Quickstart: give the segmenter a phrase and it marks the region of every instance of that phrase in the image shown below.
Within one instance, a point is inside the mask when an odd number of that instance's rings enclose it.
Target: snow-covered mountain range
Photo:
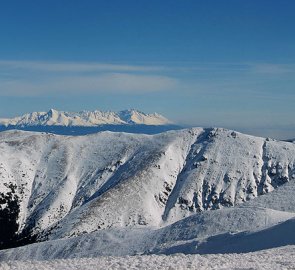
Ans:
[[[284,230],[295,230],[295,204],[293,197],[295,190],[295,144],[245,135],[234,131],[217,128],[193,128],[151,135],[103,132],[85,136],[67,136],[19,131],[6,131],[0,133],[0,218],[6,222],[5,226],[6,230],[1,236],[2,247],[8,247],[13,241],[15,245],[36,241],[41,243],[0,252],[0,259],[33,259],[79,257],[106,255],[160,254],[185,253],[210,253],[232,251],[233,246],[242,251],[251,251],[288,244],[295,244],[295,238],[283,236]],[[267,242],[260,246],[254,242],[256,236],[262,244],[263,238],[275,233],[281,239]],[[253,242],[252,247],[244,246],[248,238]],[[249,230],[248,234],[238,234]]]
[[[7,126],[17,126],[21,127],[32,126],[85,126],[89,127],[93,126],[109,124],[116,125],[121,125],[123,124],[128,125],[132,124],[153,125],[167,125],[172,123],[170,121],[161,115],[156,113],[150,114],[146,114],[133,109],[116,112],[109,111],[105,112],[97,110],[93,111],[69,112],[59,111],[51,109],[47,112],[34,112],[30,113],[17,117],[9,119],[0,119],[0,125]]]

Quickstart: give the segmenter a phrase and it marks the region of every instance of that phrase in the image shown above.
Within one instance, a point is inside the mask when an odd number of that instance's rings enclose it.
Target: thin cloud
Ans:
[[[0,95],[5,96],[47,96],[63,94],[76,94],[74,95],[88,94],[113,93],[140,94],[153,92],[166,91],[175,88],[178,83],[178,80],[165,76],[129,74],[123,73],[105,73],[95,76],[77,76],[61,77],[39,81],[31,80],[28,81],[24,80],[12,80],[0,81]]]
[[[47,96],[65,94],[81,95],[91,93],[114,93],[139,94],[160,92],[169,90],[179,92],[181,96],[188,98],[197,94],[206,95],[233,95],[246,96],[251,94],[257,98],[268,98],[268,92],[276,89],[275,81],[269,84],[269,79],[275,80],[290,77],[295,71],[295,65],[289,64],[247,63],[188,63],[186,67],[184,62],[169,66],[161,65],[130,65],[95,63],[65,62],[27,61],[10,61],[0,60],[0,96]],[[287,89],[280,92],[292,97],[292,94],[287,94],[291,91]]]
[[[62,62],[42,61],[27,61],[5,60],[0,60],[0,71],[9,70],[16,71],[27,70],[25,71],[56,72],[130,72],[159,72],[180,71],[187,72],[185,71],[212,73],[210,72],[218,73],[237,72],[246,73],[250,72],[259,74],[259,73],[272,74],[295,73],[295,64],[283,64],[261,63],[219,63],[221,62],[213,63],[196,63],[186,62],[173,64],[173,62],[160,65],[148,65],[150,64],[140,65],[114,64],[94,62],[76,62],[66,61]]]
[[[121,65],[115,64],[93,63],[67,62],[24,61],[8,61],[0,60],[0,96],[49,96],[63,94],[73,94],[78,95],[90,93],[128,93],[139,94],[153,92],[165,91],[169,89],[174,89],[178,84],[178,80],[172,76],[161,74],[164,68],[160,66]]]
[[[159,66],[152,66],[130,65],[111,64],[99,63],[86,63],[80,62],[82,63],[72,62],[55,62],[33,61],[17,61],[11,60],[7,61],[3,60],[0,60],[0,69],[28,70],[37,71],[60,72],[93,72],[97,71],[112,72],[131,72],[140,71],[138,72],[158,71],[164,69],[163,67]]]
[[[107,73],[97,76],[64,77],[58,81],[54,82],[50,85],[50,88],[55,89],[64,89],[65,92],[71,92],[80,93],[82,88],[86,91],[94,93],[98,92],[115,93],[141,93],[156,92],[168,90],[174,88],[178,84],[177,80],[166,76],[148,75],[129,74],[123,73]]]
[[[291,64],[279,64],[263,63],[259,63],[257,64],[250,64],[249,67],[251,72],[258,74],[281,75],[286,74],[295,73],[295,65]]]

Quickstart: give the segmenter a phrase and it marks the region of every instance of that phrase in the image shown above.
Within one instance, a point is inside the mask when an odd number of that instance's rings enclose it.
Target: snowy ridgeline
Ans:
[[[10,228],[1,239],[2,247],[9,247],[10,243],[21,244],[32,241],[43,241],[43,242],[0,252],[0,260],[18,260],[93,257],[100,256],[147,254],[171,254],[180,253],[193,254],[247,252],[295,244],[295,240],[292,234],[295,228],[295,203],[293,196],[295,189],[295,144],[254,137],[223,129],[209,129],[196,128],[149,135],[103,132],[86,136],[75,137],[17,131],[0,132],[0,190],[1,194],[0,213],[8,223],[4,228]]]
[[[163,116],[157,113],[149,114],[144,113],[133,109],[116,112],[109,111],[105,112],[97,110],[93,111],[69,112],[59,111],[51,109],[47,112],[34,112],[23,115],[18,117],[12,118],[0,119],[0,126],[14,126],[18,127],[41,126],[85,126],[89,127],[93,126],[109,124],[115,125],[124,124],[130,124],[155,125],[167,125],[172,123]]]
[[[241,254],[233,254],[199,255],[186,255],[178,254],[171,256],[156,256],[158,255],[142,256],[112,257],[88,258],[51,260],[47,261],[13,261],[0,263],[0,268],[4,270],[37,270],[42,269],[55,270],[65,270],[82,269],[86,270],[109,269],[124,269],[128,270],[135,269],[162,269],[177,270],[196,269],[200,270],[219,269],[261,269],[265,270],[290,269],[294,269],[295,263],[295,246],[286,246],[288,247],[274,249],[251,253]]]
[[[124,132],[140,134],[156,134],[171,130],[178,130],[183,127],[176,125],[158,113],[148,114],[134,110],[128,110],[117,112],[90,111],[72,112],[57,111],[52,109],[47,112],[35,112],[9,119],[0,119],[0,131],[13,130],[20,130],[36,132],[44,132],[62,135],[68,135],[75,136],[91,134],[103,131]]]

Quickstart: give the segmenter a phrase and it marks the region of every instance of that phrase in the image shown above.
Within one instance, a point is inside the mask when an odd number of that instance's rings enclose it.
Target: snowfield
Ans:
[[[14,131],[0,132],[0,215],[2,226],[0,260],[2,269],[50,268],[57,269],[99,269],[145,268],[174,269],[253,269],[294,269],[295,221],[295,144],[251,136],[220,128],[192,128],[153,135],[103,132],[85,136],[62,136],[45,133]]]
[[[280,269],[295,269],[295,246],[288,246],[286,247],[266,250],[258,252],[241,254],[227,254],[205,255],[189,255],[177,254],[170,256],[159,255],[115,257],[115,256],[94,258],[64,259],[41,261],[12,261],[0,263],[0,270],[12,270],[16,269],[25,270],[39,269],[50,270],[57,269],[64,270],[83,269],[87,270],[106,269],[163,269],[176,270],[197,269],[201,270],[216,269],[224,269],[228,270],[235,269],[259,269],[264,270],[271,269],[275,270]]]

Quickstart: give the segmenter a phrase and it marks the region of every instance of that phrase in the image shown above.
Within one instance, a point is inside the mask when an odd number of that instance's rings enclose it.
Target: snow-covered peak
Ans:
[[[9,119],[0,119],[0,125],[9,126],[40,126],[94,126],[106,124],[133,124],[156,125],[165,125],[172,123],[167,119],[161,115],[156,113],[151,114],[147,114],[133,109],[117,112],[107,111],[106,112],[97,110],[93,111],[70,112],[60,111],[51,109],[47,112],[34,112],[30,113],[17,117]]]
[[[170,121],[161,115],[156,113],[150,114],[146,114],[142,112],[138,111],[134,109],[129,109],[131,110],[124,110],[119,112],[118,114],[120,118],[121,119],[127,123],[132,124],[139,124],[152,125],[167,124],[171,123]]]

